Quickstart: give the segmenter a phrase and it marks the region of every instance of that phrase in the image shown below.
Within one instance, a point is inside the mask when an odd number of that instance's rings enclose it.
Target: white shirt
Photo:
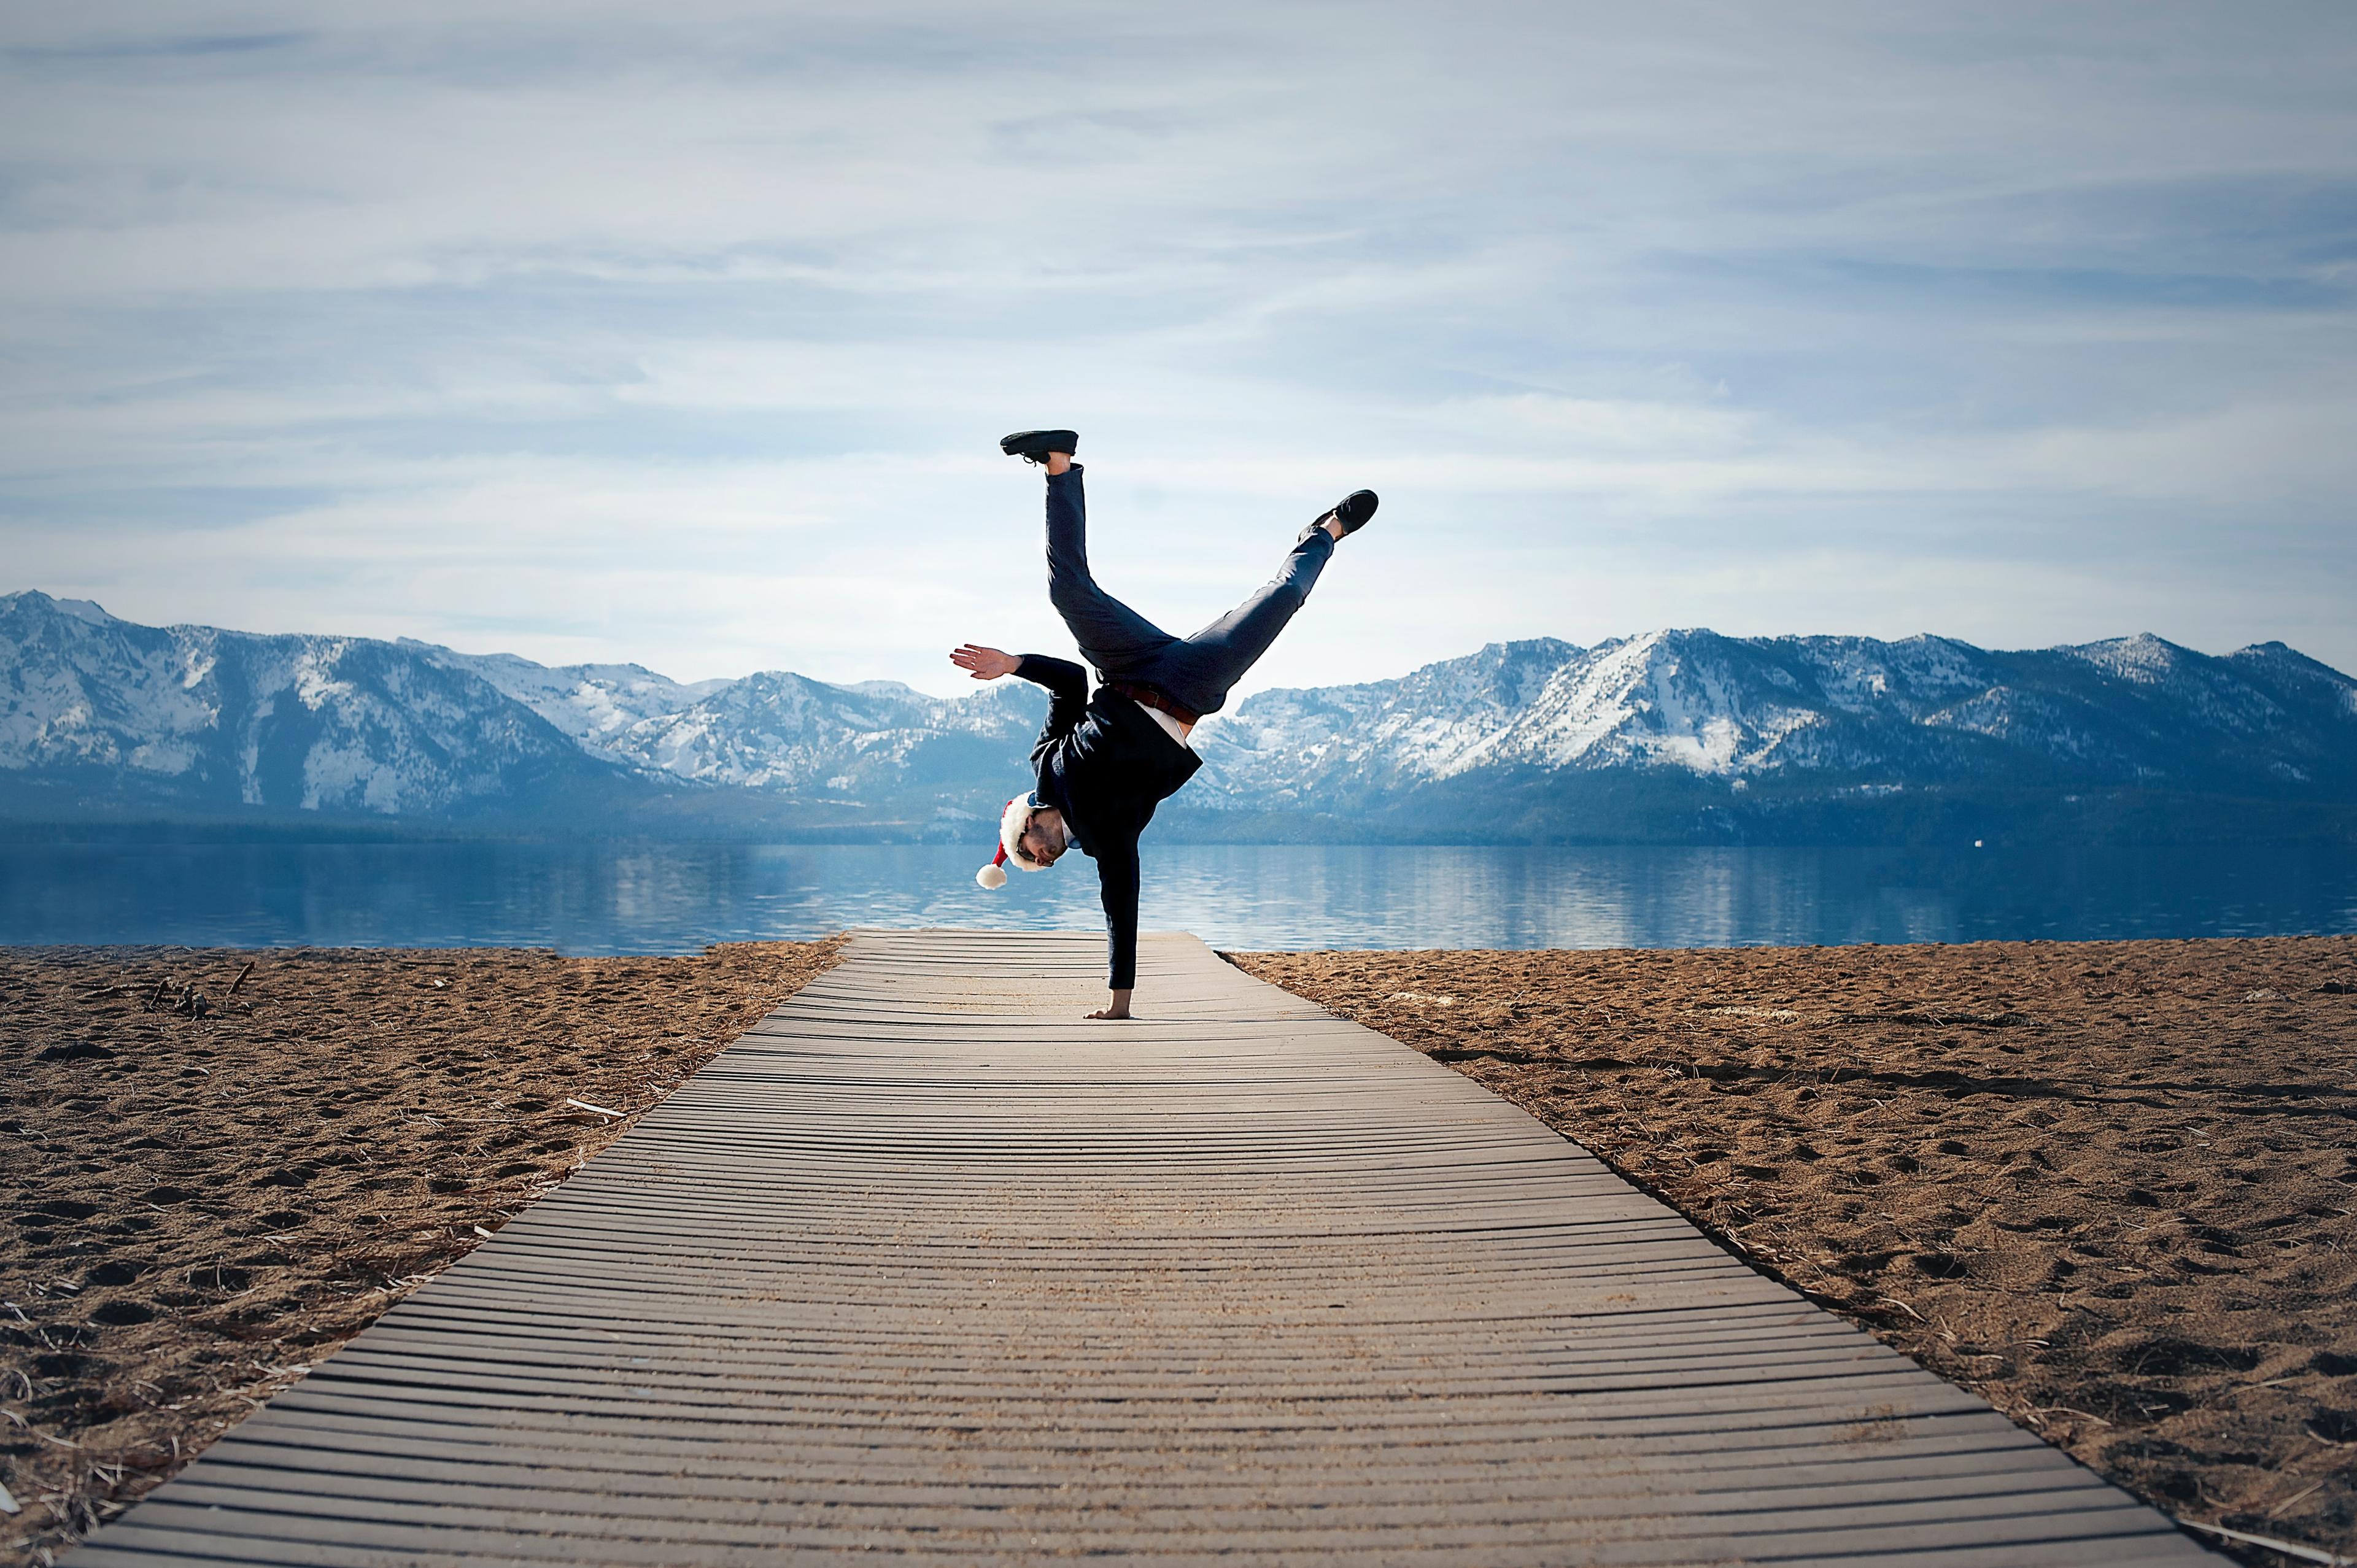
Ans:
[[[1178,743],[1183,746],[1189,746],[1188,732],[1177,718],[1162,710],[1140,703],[1142,709]]]

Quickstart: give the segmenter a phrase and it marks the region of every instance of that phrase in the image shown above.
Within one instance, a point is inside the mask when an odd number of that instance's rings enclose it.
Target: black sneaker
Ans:
[[[1070,456],[1076,453],[1078,437],[1075,432],[1069,430],[1041,430],[1020,432],[1004,437],[1001,442],[1002,449],[1006,455],[1019,456],[1033,464],[1043,463],[1049,454],[1061,453]]]
[[[1303,541],[1324,525],[1329,517],[1340,520],[1346,536],[1363,527],[1379,507],[1379,498],[1372,490],[1361,489],[1351,493],[1318,517],[1298,538]]]

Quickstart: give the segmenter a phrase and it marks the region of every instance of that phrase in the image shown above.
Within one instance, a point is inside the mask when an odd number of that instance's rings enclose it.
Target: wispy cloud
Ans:
[[[938,651],[961,638],[1052,641],[1036,576],[1034,482],[994,456],[1002,430],[1047,420],[1083,426],[1106,576],[1174,624],[1211,618],[1315,507],[1358,482],[1385,490],[1383,527],[1353,545],[1266,679],[1380,674],[1504,635],[1598,636],[1665,623],[2056,641],[2147,628],[2205,647],[2278,636],[2353,666],[2357,415],[2357,22],[2333,6],[1817,7],[1803,16],[1729,5],[1034,7],[1020,29],[965,7],[552,3],[331,16],[293,5],[21,8],[0,24],[0,530],[13,585],[90,595],[139,618],[404,633],[552,657],[640,658],[686,678],[777,665],[950,687]]]

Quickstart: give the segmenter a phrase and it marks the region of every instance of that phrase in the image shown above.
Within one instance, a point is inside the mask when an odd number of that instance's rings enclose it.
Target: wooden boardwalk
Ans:
[[[1415,1052],[1241,974],[1189,937],[1147,938],[1139,993],[1153,1020],[1105,1026],[1077,1016],[1102,999],[1100,938],[974,932],[860,933],[846,961],[776,1011],[579,1175],[393,1311],[69,1559],[67,1568],[215,1564],[749,1563],[901,1556],[946,1563],[1068,1557],[1373,1563],[2216,1563],[2163,1520],[1956,1389],[1753,1272],[1535,1121]]]

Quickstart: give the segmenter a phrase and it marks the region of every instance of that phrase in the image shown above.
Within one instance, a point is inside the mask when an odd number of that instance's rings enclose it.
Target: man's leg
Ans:
[[[1219,712],[1229,691],[1261,657],[1303,604],[1335,547],[1336,540],[1326,527],[1315,528],[1288,553],[1276,575],[1228,615],[1160,653],[1154,670],[1141,676],[1201,715]]]
[[[1047,483],[1047,547],[1050,600],[1075,639],[1084,659],[1104,677],[1140,679],[1178,640],[1103,591],[1093,579],[1087,562],[1082,469],[1077,465],[1063,467],[1051,463]]]

